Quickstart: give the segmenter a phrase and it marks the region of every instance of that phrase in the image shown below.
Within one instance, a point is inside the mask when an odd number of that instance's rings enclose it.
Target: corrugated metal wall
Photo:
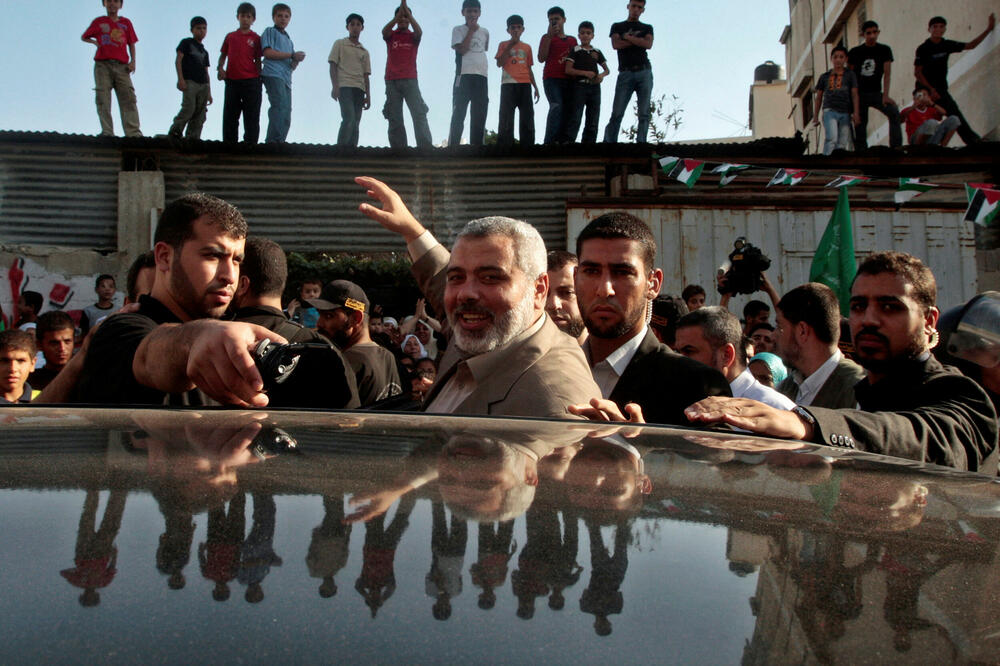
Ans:
[[[579,195],[583,186],[593,195],[604,192],[604,162],[596,158],[463,160],[359,159],[336,161],[324,156],[275,156],[249,163],[246,156],[218,154],[200,155],[165,153],[160,157],[168,201],[190,191],[204,191],[226,199],[241,208],[250,223],[252,233],[269,237],[288,250],[318,250],[357,252],[402,251],[400,240],[360,214],[357,206],[368,198],[352,179],[365,174],[383,180],[399,191],[413,213],[446,244],[469,219],[490,215],[505,215],[523,219],[537,227],[549,245],[562,245],[565,231],[565,199]]]
[[[0,244],[51,245],[80,248],[117,249],[118,174],[121,163],[121,152],[113,148],[48,145],[37,143],[16,144],[3,142],[0,146]]]
[[[679,295],[684,286],[691,283],[701,284],[710,293],[708,303],[718,303],[718,294],[713,295],[716,271],[732,251],[734,239],[743,235],[773,261],[768,276],[780,294],[807,281],[814,252],[830,218],[831,211],[745,210],[657,208],[628,208],[629,212],[646,221],[652,229],[658,244],[657,265],[664,270],[663,294]],[[855,251],[859,258],[874,251],[889,249],[908,252],[922,259],[934,272],[938,282],[938,305],[943,308],[961,304],[977,293],[974,233],[971,223],[962,222],[962,212],[898,212],[852,209]],[[573,207],[568,211],[568,234],[570,249],[574,249],[576,236],[590,220],[612,209]],[[739,312],[750,296],[733,298],[730,308]],[[763,294],[754,294],[754,298],[767,299]]]

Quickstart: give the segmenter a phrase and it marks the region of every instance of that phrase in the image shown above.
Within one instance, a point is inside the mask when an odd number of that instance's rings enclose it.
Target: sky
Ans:
[[[654,97],[674,95],[683,111],[683,124],[668,140],[707,139],[747,135],[748,97],[755,67],[769,59],[783,65],[784,47],[777,41],[788,20],[788,0],[761,0],[752,6],[731,0],[688,2],[649,0],[642,20],[653,25],[655,38],[650,54],[654,76]],[[0,130],[48,131],[97,135],[100,129],[93,101],[93,47],[79,38],[93,18],[104,13],[100,1],[41,0],[9,10],[4,69],[8,80],[8,102],[0,106]],[[399,0],[356,2],[306,0],[289,2],[293,15],[287,30],[297,48],[307,56],[294,74],[292,123],[288,142],[335,144],[340,117],[338,104],[331,98],[327,58],[333,42],[346,35],[346,14],[360,12],[367,22],[360,39],[372,57],[372,108],[361,118],[360,145],[387,146],[386,122],[382,115],[386,50],[380,30],[391,18]],[[132,21],[138,36],[135,83],[142,132],[148,136],[166,133],[181,104],[174,67],[177,43],[190,35],[189,19],[197,14],[207,18],[208,34],[204,43],[212,59],[214,106],[210,105],[202,139],[220,140],[223,83],[214,79],[214,67],[224,35],[237,28],[236,1],[204,0],[126,0],[121,15]],[[419,87],[430,109],[429,120],[435,145],[448,137],[454,62],[450,42],[451,29],[462,22],[460,0],[439,1],[415,0],[409,4],[424,33],[418,56]],[[595,46],[607,54],[613,75],[604,81],[600,134],[610,115],[617,61],[608,38],[611,23],[627,18],[626,1],[579,0],[562,5],[567,15],[567,33],[574,35],[580,20],[591,20],[596,26]],[[535,51],[546,26],[547,4],[517,0],[500,3],[484,0],[480,25],[490,30],[490,58],[506,36],[506,17],[515,12],[525,19],[524,39]],[[500,70],[490,69],[487,130],[497,129]],[[271,25],[271,4],[256,3],[258,34]],[[536,133],[541,140],[547,108],[544,93],[535,108]],[[261,138],[267,130],[266,93],[261,114]],[[116,103],[113,109],[116,134],[122,134]],[[404,110],[409,142],[414,143],[408,111]],[[535,75],[541,89],[541,65],[536,63]]]

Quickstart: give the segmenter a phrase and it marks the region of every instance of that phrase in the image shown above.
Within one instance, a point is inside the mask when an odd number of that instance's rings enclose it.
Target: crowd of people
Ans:
[[[902,146],[901,123],[905,125],[909,145],[925,144],[946,146],[956,131],[967,146],[980,141],[980,137],[971,127],[948,90],[948,59],[950,54],[976,48],[995,28],[995,15],[990,13],[986,30],[968,42],[944,39],[948,21],[942,16],[932,17],[928,23],[929,37],[915,49],[913,103],[901,111],[889,93],[892,74],[893,53],[891,47],[878,41],[880,32],[877,22],[869,20],[862,24],[863,43],[851,49],[839,44],[832,49],[830,56],[833,67],[819,77],[815,89],[812,124],[824,126],[823,154],[830,155],[834,149],[851,150],[864,150],[867,146],[867,128],[869,109],[874,108],[888,118],[889,144],[896,149]]]
[[[292,15],[290,6],[279,2],[272,7],[273,24],[259,35],[251,29],[256,20],[256,8],[246,1],[237,6],[238,29],[227,34],[222,43],[215,76],[225,83],[222,141],[236,143],[242,116],[244,143],[258,143],[263,90],[269,100],[267,143],[285,142],[291,125],[292,74],[307,55],[296,49],[287,29]],[[537,57],[544,64],[543,89],[549,104],[543,143],[575,142],[582,125],[582,143],[597,142],[602,80],[610,73],[605,55],[591,44],[597,30],[590,20],[579,23],[578,39],[565,33],[566,14],[561,7],[551,7],[547,13],[548,29],[539,42]],[[131,22],[119,14],[124,0],[103,0],[107,15],[95,18],[81,38],[96,47],[95,70],[96,105],[103,135],[114,135],[111,113],[111,90],[116,92],[125,136],[141,136],[136,96],[130,77],[135,68],[137,35]],[[403,113],[404,101],[411,114],[417,147],[431,147],[432,137],[427,118],[428,108],[419,88],[416,59],[423,32],[406,0],[402,1],[381,31],[387,50],[385,70],[386,96],[383,113],[387,121],[389,147],[400,148],[408,145]],[[469,144],[483,144],[489,96],[490,32],[480,25],[481,7],[479,0],[462,0],[463,23],[452,30],[451,44],[456,62],[448,145],[459,145],[470,108]],[[612,24],[609,35],[618,57],[618,74],[611,117],[602,140],[617,143],[624,114],[634,93],[638,104],[637,142],[645,142],[648,133],[653,72],[647,53],[653,42],[653,26],[638,21],[645,8],[645,0],[628,0],[626,20]],[[534,58],[531,46],[520,40],[525,30],[525,18],[513,14],[505,20],[510,39],[500,43],[493,59],[501,73],[498,143],[509,145],[514,141],[514,113],[519,113],[519,139],[522,144],[535,143],[533,102],[539,101],[539,90],[533,72]],[[341,118],[337,145],[357,147],[362,114],[371,107],[371,55],[359,40],[366,24],[362,15],[353,12],[346,17],[347,36],[334,42],[328,57],[332,99],[339,103]],[[212,97],[209,53],[203,43],[207,34],[207,21],[198,15],[190,20],[191,37],[183,39],[176,48],[177,87],[182,93],[182,105],[169,130],[168,136],[199,140]]]
[[[996,368],[985,368],[973,379],[941,364],[931,353],[938,339],[935,278],[919,259],[901,252],[879,252],[860,262],[850,298],[849,355],[840,351],[842,325],[836,296],[827,286],[808,282],[780,296],[764,278],[777,318],[770,324],[771,307],[758,300],[746,305],[743,323],[723,306],[705,306],[704,288],[685,288],[686,301],[660,296],[664,272],[655,265],[656,245],[648,225],[633,215],[616,211],[596,218],[576,237],[576,252],[547,252],[537,229],[501,215],[472,220],[460,231],[450,252],[413,216],[397,193],[377,179],[356,178],[371,199],[359,211],[401,238],[413,263],[412,272],[424,297],[401,323],[373,306],[363,287],[347,280],[303,282],[292,316],[317,327],[291,321],[280,306],[288,273],[283,250],[272,241],[250,237],[244,216],[228,202],[203,194],[185,195],[166,206],[155,231],[154,249],[130,270],[127,311],[105,319],[69,360],[65,353],[72,323],[54,313],[37,326],[42,352],[57,371],[35,400],[42,403],[167,404],[403,409],[441,413],[572,418],[686,426],[722,423],[749,432],[877,452],[990,473],[997,472]],[[36,340],[22,331],[0,333],[5,400],[28,401]]]

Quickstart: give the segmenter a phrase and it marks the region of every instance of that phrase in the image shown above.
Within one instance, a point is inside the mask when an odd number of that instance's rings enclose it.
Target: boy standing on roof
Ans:
[[[266,143],[285,143],[290,126],[291,114],[291,86],[292,72],[305,57],[305,52],[295,50],[292,40],[285,30],[291,18],[291,9],[287,4],[279,3],[272,8],[273,27],[266,28],[261,37],[261,43],[263,59],[262,76],[264,86],[267,92],[270,106],[268,113],[269,122],[266,137]]]
[[[260,38],[251,28],[256,18],[255,8],[252,4],[245,2],[239,5],[237,11],[239,29],[226,35],[222,46],[218,64],[218,78],[225,81],[225,93],[223,113],[223,141],[233,143],[237,142],[239,118],[242,113],[244,128],[244,143],[257,144],[259,137],[261,94],[261,82],[260,73],[262,52]]]
[[[485,125],[488,107],[488,64],[486,52],[489,47],[489,31],[479,25],[481,6],[479,0],[463,0],[462,11],[465,23],[453,28],[451,41],[458,58],[453,101],[453,111],[449,133],[448,146],[460,145],[467,109],[471,106],[469,141],[470,145],[482,145],[485,131]]]
[[[422,31],[406,2],[402,0],[393,17],[382,29],[382,35],[387,45],[388,53],[385,72],[386,100],[383,113],[388,122],[388,140],[391,148],[405,148],[407,144],[406,130],[403,118],[402,107],[404,100],[411,114],[417,146],[421,148],[428,148],[433,145],[427,118],[428,108],[423,99],[418,86],[416,60],[417,52],[422,36]]]
[[[80,39],[96,47],[94,72],[97,110],[101,126],[101,136],[114,136],[114,130],[111,115],[111,91],[113,87],[118,101],[125,136],[134,137],[141,136],[136,97],[131,77],[136,65],[136,55],[135,44],[138,40],[131,22],[118,14],[124,0],[103,0],[107,15],[94,19]]]
[[[350,13],[345,21],[349,36],[335,41],[328,58],[332,88],[331,97],[339,103],[342,119],[338,135],[337,145],[353,147],[357,147],[359,140],[359,127],[362,111],[370,108],[370,75],[371,71],[370,56],[367,50],[360,44],[359,37],[364,28],[364,18],[358,14]]]
[[[653,47],[653,27],[638,20],[645,8],[645,0],[630,0],[628,7],[628,20],[612,24],[610,35],[613,48],[618,51],[619,73],[616,85],[611,118],[605,130],[604,141],[610,143],[617,143],[622,120],[629,104],[632,94],[636,93],[637,101],[638,122],[636,136],[636,143],[646,143],[650,118],[650,104],[653,81],[651,66],[647,51]]]
[[[189,21],[192,37],[183,39],[176,49],[175,67],[178,75],[177,88],[183,93],[181,109],[171,125],[168,135],[180,139],[182,130],[187,126],[186,135],[187,139],[199,140],[206,117],[207,106],[212,103],[212,99],[208,69],[210,61],[208,53],[202,43],[207,33],[207,22],[203,17],[195,16]]]
[[[524,31],[523,18],[518,15],[511,15],[507,20],[507,30],[511,39],[500,44],[495,58],[497,65],[502,68],[501,98],[500,103],[498,131],[498,145],[513,145],[514,115],[515,110],[519,112],[520,127],[519,138],[522,145],[532,145],[535,141],[534,117],[532,103],[532,89],[535,104],[539,99],[539,91],[533,75],[532,67],[533,63],[531,47],[519,39]]]
[[[901,147],[902,143],[898,107],[889,95],[893,55],[890,47],[878,42],[879,26],[875,21],[865,21],[861,27],[864,40],[862,44],[850,50],[848,57],[848,65],[858,78],[860,110],[860,121],[855,130],[855,150],[864,150],[867,146],[867,125],[869,108],[877,108],[889,121],[889,138],[890,146],[896,148]]]

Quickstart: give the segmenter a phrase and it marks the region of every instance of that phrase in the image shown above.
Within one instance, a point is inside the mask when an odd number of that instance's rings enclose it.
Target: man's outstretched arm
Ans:
[[[262,392],[263,382],[251,355],[252,350],[263,338],[284,343],[286,339],[260,326],[238,322],[223,322],[215,320],[198,320],[182,324],[165,324],[158,327],[143,339],[134,356],[132,368],[136,381],[144,385],[170,393],[180,393],[197,387],[218,402],[243,406],[267,406],[267,396]]]

